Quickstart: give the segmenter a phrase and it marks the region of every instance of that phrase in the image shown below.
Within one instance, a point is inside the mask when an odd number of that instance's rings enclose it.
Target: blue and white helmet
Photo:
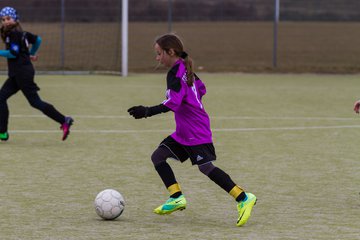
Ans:
[[[17,12],[14,8],[10,7],[4,7],[0,12],[0,17],[10,16],[10,17],[16,21],[19,20],[19,16]]]

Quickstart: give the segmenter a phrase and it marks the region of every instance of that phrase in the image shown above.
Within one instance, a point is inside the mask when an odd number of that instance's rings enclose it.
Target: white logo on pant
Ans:
[[[199,161],[203,160],[203,157],[199,155],[198,155],[196,160]]]

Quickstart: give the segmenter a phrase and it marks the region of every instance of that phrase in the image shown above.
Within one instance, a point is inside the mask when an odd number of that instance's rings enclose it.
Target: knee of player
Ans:
[[[166,161],[167,157],[164,153],[164,150],[162,148],[158,148],[152,153],[151,157],[152,163],[153,161],[154,166],[157,166]]]
[[[38,99],[36,100],[30,100],[29,103],[32,107],[42,111],[47,107],[47,104],[44,102]]]
[[[206,175],[208,176],[213,170],[214,168],[215,170],[215,166],[212,162],[208,162],[200,165],[198,165],[198,167],[200,171],[201,172]]]

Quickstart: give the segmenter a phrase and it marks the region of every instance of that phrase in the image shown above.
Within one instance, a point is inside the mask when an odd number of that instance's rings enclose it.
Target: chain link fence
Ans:
[[[261,72],[268,71],[291,72],[335,72],[339,73],[360,72],[360,43],[360,0],[301,0],[297,1],[287,0],[280,0],[280,21],[278,32],[277,67],[273,67],[274,45],[274,9],[275,1],[263,0],[129,0],[129,72],[153,72],[157,64],[154,60],[153,43],[156,36],[169,32],[174,32],[182,37],[187,51],[194,60],[198,71],[219,72]],[[120,73],[121,67],[121,0],[1,0],[0,7],[11,6],[18,10],[24,30],[40,35],[44,40],[39,51],[39,61],[35,63],[37,71],[95,71]],[[6,60],[2,58],[0,62],[0,70],[6,71]]]
[[[102,0],[98,1],[90,0],[51,0],[7,1],[5,0],[0,2],[0,7],[9,6],[16,8],[20,16],[20,21],[24,30],[37,34],[42,37],[43,41],[38,54],[40,60],[35,63],[37,71],[91,71],[120,72],[121,64],[121,1],[117,0]],[[2,70],[6,70],[6,64],[4,58],[0,64]]]

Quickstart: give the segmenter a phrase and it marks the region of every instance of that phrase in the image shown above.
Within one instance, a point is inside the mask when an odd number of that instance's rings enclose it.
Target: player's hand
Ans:
[[[354,111],[358,114],[359,114],[360,104],[360,100],[359,100],[355,102],[354,107]]]
[[[131,115],[136,119],[146,118],[148,115],[149,109],[148,107],[140,106],[135,106],[133,107],[132,107],[127,110],[129,113]]]
[[[38,60],[38,56],[36,55],[30,55],[31,62],[32,61],[37,61]]]

